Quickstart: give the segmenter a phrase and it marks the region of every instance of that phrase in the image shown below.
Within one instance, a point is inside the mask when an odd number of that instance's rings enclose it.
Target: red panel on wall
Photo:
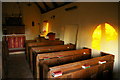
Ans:
[[[19,45],[19,48],[24,48],[25,37],[23,36],[19,37],[18,36],[19,39],[19,43],[18,41]]]
[[[6,40],[8,41],[8,48],[24,48],[25,38],[25,36],[7,36]]]
[[[9,37],[8,40],[8,48],[14,48],[14,37]]]
[[[15,48],[19,48],[18,41],[19,43],[19,41],[18,37],[15,37],[14,42],[14,46]]]

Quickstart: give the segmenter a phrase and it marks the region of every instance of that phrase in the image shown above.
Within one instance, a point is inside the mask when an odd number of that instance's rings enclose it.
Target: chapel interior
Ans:
[[[119,70],[119,52],[118,47],[119,43],[118,42],[120,39],[118,39],[119,35],[118,36],[119,26],[120,22],[119,22],[120,2],[2,2],[2,27],[0,32],[1,36],[2,47],[2,70],[1,77],[3,80],[10,79],[26,79],[37,80],[35,79],[42,80],[82,80],[113,80],[119,78],[120,75]]]

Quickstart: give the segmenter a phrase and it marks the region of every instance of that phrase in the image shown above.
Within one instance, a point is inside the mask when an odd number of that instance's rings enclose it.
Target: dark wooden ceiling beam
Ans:
[[[52,2],[52,3],[54,7],[55,8],[50,8],[45,2],[41,2],[44,4],[45,8],[44,10],[40,5],[40,4],[37,3],[39,2],[34,2],[39,9],[40,9],[41,13],[42,14],[46,13],[57,8],[61,7],[70,3],[73,3],[71,2],[64,2],[63,4],[59,5],[55,2]]]
[[[73,2],[64,2],[64,4],[60,5],[60,7],[71,3]]]
[[[52,2],[52,3],[55,9],[56,7],[57,9],[58,5],[56,2]]]
[[[63,6],[69,4],[73,2],[64,2],[63,4],[59,5],[58,6],[48,10],[43,13],[46,13],[50,11]],[[57,4],[57,3],[56,2],[56,4]]]
[[[34,2],[38,8],[39,8],[41,13],[44,13],[45,12],[43,8],[36,2]]]
[[[64,4],[68,4],[73,2],[64,2]]]
[[[47,11],[51,10],[50,9],[50,8],[44,1],[43,3]]]

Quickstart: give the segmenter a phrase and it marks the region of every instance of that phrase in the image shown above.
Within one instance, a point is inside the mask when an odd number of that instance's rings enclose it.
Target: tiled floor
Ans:
[[[26,60],[25,55],[24,53],[20,53],[18,54],[11,54],[9,57],[8,70],[8,78],[26,78],[33,79],[32,73],[29,68],[29,66]]]

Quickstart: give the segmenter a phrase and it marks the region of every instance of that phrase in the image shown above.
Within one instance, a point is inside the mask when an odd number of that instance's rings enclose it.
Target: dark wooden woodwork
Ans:
[[[52,2],[52,3],[54,7],[58,7],[58,4],[56,2]]]
[[[30,62],[29,62],[32,72],[34,68],[33,69],[33,64],[36,63],[36,58],[38,54],[48,53],[61,51],[74,50],[76,49],[76,46],[72,44],[67,44],[69,45],[58,45],[52,46],[38,47],[32,47],[30,50],[30,57],[29,55]],[[34,60],[33,61],[33,59],[34,59]]]
[[[40,73],[39,75],[42,80],[43,78],[45,79],[56,78],[54,79],[60,78],[82,78],[80,79],[89,78],[95,78],[97,77],[98,79],[98,76],[102,76],[104,79],[105,74],[113,73],[112,72],[113,69],[114,55],[109,54],[107,55],[106,55],[99,57],[89,59],[81,61],[74,62],[72,63],[68,63],[69,61],[64,63],[63,64],[64,60],[61,60],[60,64],[56,63],[59,61],[57,60],[53,60],[53,63],[52,60],[53,59],[45,60],[40,61]],[[54,71],[55,72],[57,71],[62,71],[63,75],[58,77],[54,77],[51,75]],[[91,66],[91,67],[87,69],[82,69],[81,67],[86,64]],[[99,62],[98,64],[99,60],[104,60],[108,62],[104,64],[99,64]],[[40,75],[43,75],[43,77],[41,76]],[[102,55],[104,54],[102,53],[101,53]],[[69,74],[69,77],[68,76]]]
[[[93,65],[89,68],[85,69],[83,69],[80,67],[76,69],[76,67],[70,69],[73,69],[70,71],[64,71],[62,76],[56,77],[52,77],[51,75],[47,77],[50,77],[45,79],[45,78],[43,79],[48,80],[52,78],[53,80],[56,79],[54,80],[59,79],[70,79],[79,80],[77,79],[82,80],[87,80],[85,79],[90,80],[113,80],[109,78],[111,78],[111,71],[113,68],[113,61],[109,61],[111,62],[107,62],[106,64],[97,64]],[[108,78],[103,77],[105,76]],[[108,75],[103,75],[106,74]]]
[[[36,42],[36,40],[27,40],[26,39],[25,44],[33,42]]]
[[[15,25],[17,26],[3,26],[3,27],[2,31],[3,29],[3,33],[4,35],[9,34],[25,34],[25,26],[21,26]]]
[[[36,63],[33,64],[33,67],[37,69],[33,69],[35,70],[34,73],[35,71],[34,77],[35,77],[39,78],[39,74],[41,71],[39,73],[39,69],[42,68],[42,67],[39,68],[38,65],[40,60],[40,64],[42,65],[43,64],[47,64],[51,65],[55,66],[53,65],[65,64],[66,62],[70,63],[71,62],[82,60],[91,58],[91,49],[82,49],[78,50],[74,50],[68,51],[56,52],[52,53],[38,54],[37,58],[36,59]],[[44,57],[48,57],[51,59],[47,60],[44,60]],[[63,57],[59,58],[60,54],[62,56]]]
[[[46,11],[50,10],[50,8],[44,1],[43,3],[46,9]]]
[[[49,41],[41,42],[34,42],[26,44],[26,56],[29,63],[29,53],[31,52],[29,52],[31,48],[31,47],[35,47],[46,46],[59,45],[63,45],[64,43],[64,41],[54,40],[47,40]]]
[[[8,45],[5,38],[6,38],[4,35],[2,42],[2,78],[5,79],[7,78],[8,74],[8,65],[7,67],[8,63],[9,52],[8,49]]]
[[[36,2],[34,2],[38,8],[39,8],[41,13],[44,13],[44,9]]]
[[[41,37],[34,40],[27,40],[25,41],[25,48],[26,48],[25,53],[27,54],[28,52],[27,52],[27,47],[29,47],[27,46],[28,45],[28,43],[33,43],[33,42],[48,42],[48,39],[45,39],[44,37]],[[59,40],[59,38],[57,38],[54,41],[58,41]],[[27,59],[27,56],[26,56],[26,59]],[[49,40],[50,42],[51,40]],[[52,40],[53,41],[53,40]]]
[[[45,7],[45,9],[44,9],[41,7],[40,6],[36,1],[35,4],[39,9],[41,13],[42,14],[46,13],[57,8],[61,7],[70,3],[73,3],[71,2],[64,2],[64,3],[60,5],[55,2],[53,2],[51,3],[55,6],[52,8],[51,8],[45,3],[47,2],[42,2]]]

